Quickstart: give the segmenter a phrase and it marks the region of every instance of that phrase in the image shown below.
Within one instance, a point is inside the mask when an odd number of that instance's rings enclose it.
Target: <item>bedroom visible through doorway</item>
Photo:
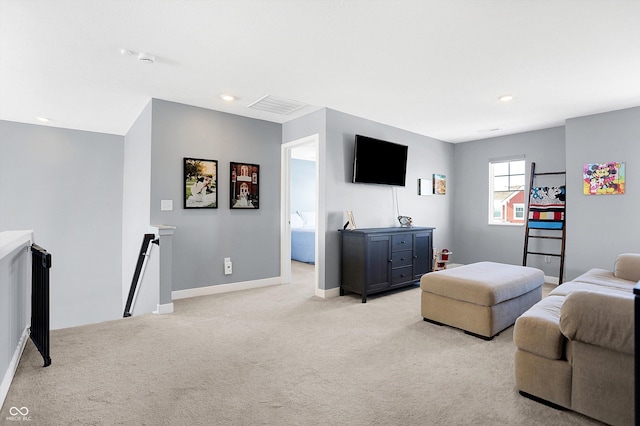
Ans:
[[[300,285],[306,283],[312,288],[312,294],[318,293],[318,199],[318,141],[317,135],[288,143],[283,145],[283,216],[282,272],[283,282],[291,282]]]

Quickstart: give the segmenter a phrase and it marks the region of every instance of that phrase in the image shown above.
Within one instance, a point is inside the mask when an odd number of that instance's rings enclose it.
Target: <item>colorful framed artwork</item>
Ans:
[[[433,194],[440,195],[446,195],[446,176],[441,174],[433,174]]]
[[[184,190],[183,205],[184,209],[209,208],[218,208],[217,186],[218,182],[217,178],[218,164],[217,160],[213,160],[190,158],[184,158],[183,167],[183,176],[184,180],[183,185]]]
[[[583,172],[583,193],[586,195],[602,195],[625,194],[625,162],[609,162],[603,163],[585,164]]]
[[[259,209],[259,165],[253,164],[230,162],[230,209]]]

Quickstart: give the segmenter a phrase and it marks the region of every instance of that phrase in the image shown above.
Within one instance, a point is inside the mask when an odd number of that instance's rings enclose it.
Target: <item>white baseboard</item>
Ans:
[[[315,295],[324,299],[326,299],[334,297],[338,297],[340,294],[340,289],[338,286],[337,288],[327,289],[329,290],[316,289],[315,291]]]
[[[167,314],[172,313],[174,312],[174,308],[173,303],[169,303],[167,304],[158,304],[157,306],[157,310],[152,313],[156,314]]]
[[[29,338],[29,327],[26,327],[19,341],[13,356],[2,381],[0,385],[0,407],[2,407],[7,395],[11,384],[19,363],[20,358],[22,354],[27,341]]]
[[[546,276],[546,274],[544,278],[546,284],[547,283],[558,285],[559,283],[559,277],[550,276]]]
[[[271,278],[233,283],[215,285],[190,289],[172,291],[172,300],[224,293],[243,290],[252,289],[276,285],[279,285],[283,282],[280,276]]]

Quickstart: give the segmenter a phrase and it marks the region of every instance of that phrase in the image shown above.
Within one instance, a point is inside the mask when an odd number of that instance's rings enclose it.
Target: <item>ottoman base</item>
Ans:
[[[427,274],[422,277],[421,312],[425,320],[458,328],[478,337],[490,339],[503,330],[514,324],[516,319],[542,298],[542,285],[544,281],[544,275],[541,271],[530,268],[484,262],[475,268],[473,264],[458,268]],[[497,301],[489,306],[459,299],[464,295],[471,294],[476,298],[483,300],[495,300],[498,294],[504,293],[505,286],[509,288],[511,297],[505,300]],[[492,269],[501,271],[499,275],[503,282],[498,282],[496,277],[484,282],[478,273]],[[461,291],[457,283],[462,275],[464,279],[465,291]],[[522,274],[522,285],[517,284]],[[468,280],[467,275],[475,277]],[[483,297],[487,294],[494,297]]]

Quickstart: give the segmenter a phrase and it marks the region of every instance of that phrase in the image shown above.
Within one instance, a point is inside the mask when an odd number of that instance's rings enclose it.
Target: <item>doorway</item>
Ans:
[[[313,294],[322,297],[324,292],[320,288],[319,276],[323,257],[320,247],[324,228],[324,209],[320,206],[319,188],[320,184],[319,147],[319,139],[318,134],[283,144],[281,153],[282,173],[281,179],[282,195],[281,210],[282,214],[281,257],[281,274],[283,283],[292,283],[292,278],[308,280],[312,276]],[[295,267],[294,271],[295,275],[292,277],[292,263]]]

